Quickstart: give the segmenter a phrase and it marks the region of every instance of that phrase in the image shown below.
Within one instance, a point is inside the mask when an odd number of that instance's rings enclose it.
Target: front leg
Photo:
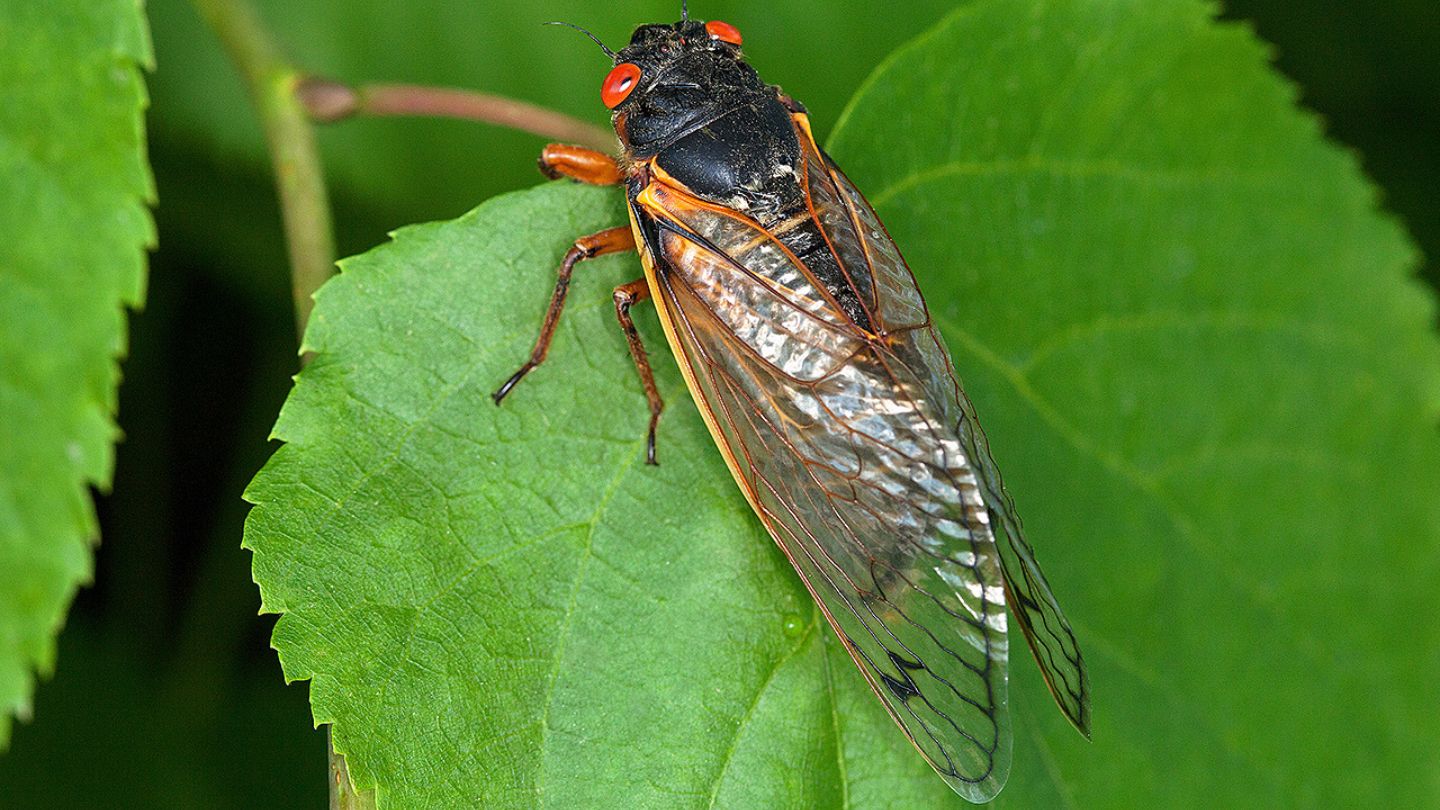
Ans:
[[[606,230],[578,239],[566,255],[559,269],[556,285],[539,335],[528,361],[491,396],[498,406],[501,402],[526,375],[544,361],[547,355],[564,307],[574,266],[581,261],[609,254],[632,250],[636,247],[632,231],[629,225]]]
[[[619,185],[623,180],[623,174],[613,157],[603,153],[582,147],[559,144],[550,144],[544,148],[538,162],[540,171],[551,179],[569,178],[587,184],[605,186]]]

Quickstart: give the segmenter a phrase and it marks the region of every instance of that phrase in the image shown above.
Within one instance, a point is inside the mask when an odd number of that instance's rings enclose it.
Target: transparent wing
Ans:
[[[936,391],[936,400],[944,402],[944,423],[954,426],[967,458],[974,464],[1000,549],[1008,601],[1055,700],[1068,719],[1088,738],[1090,731],[1090,688],[1086,668],[1074,634],[1026,542],[1012,499],[1006,491],[973,408],[955,376],[952,363],[942,341],[935,335],[914,278],[871,206],[837,166],[810,141],[807,145],[809,196],[824,222],[839,221],[840,242],[846,229],[859,237],[861,248],[842,255],[851,277],[871,276],[875,290],[877,319],[885,327],[906,327],[922,322],[930,338],[922,348],[925,379],[931,383],[943,380],[951,389],[948,396]]]
[[[654,184],[638,197],[640,213],[654,223],[658,302],[694,393],[738,481],[886,708],[930,763],[959,793],[975,801],[989,800],[1005,782],[1011,755],[1006,701],[1006,586],[981,481],[954,423],[951,386],[932,364],[945,361],[929,328],[918,325],[877,342],[855,328],[824,283],[779,242],[746,218]],[[886,295],[878,285],[861,300],[883,309]]]

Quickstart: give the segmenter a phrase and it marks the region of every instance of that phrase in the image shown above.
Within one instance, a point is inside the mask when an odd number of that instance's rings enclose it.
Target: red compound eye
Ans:
[[[637,65],[630,63],[623,63],[616,66],[607,76],[602,86],[602,101],[607,108],[613,109],[622,103],[638,85],[642,74],[641,70]]]
[[[738,29],[725,22],[715,20],[706,23],[706,29],[712,38],[723,41],[736,46],[742,45],[743,38]]]

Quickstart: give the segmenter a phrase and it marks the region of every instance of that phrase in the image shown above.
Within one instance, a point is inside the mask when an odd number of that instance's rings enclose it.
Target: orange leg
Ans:
[[[498,405],[525,376],[545,360],[563,310],[571,278],[575,265],[583,260],[636,249],[633,234],[629,225],[606,230],[578,239],[566,255],[559,269],[557,281],[540,333],[528,361],[491,396]]]
[[[541,173],[552,179],[566,177],[586,184],[606,186],[619,185],[624,177],[615,160],[609,155],[582,147],[559,144],[550,144],[543,150],[538,162]]]
[[[617,287],[613,294],[617,317],[624,332],[647,398],[651,414],[648,431],[646,464],[656,465],[656,433],[664,405],[656,385],[645,347],[628,312],[633,304],[651,297],[647,281],[643,278]]]

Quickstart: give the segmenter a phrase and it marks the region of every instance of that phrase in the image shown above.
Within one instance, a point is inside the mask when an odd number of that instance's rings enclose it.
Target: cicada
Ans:
[[[577,147],[552,144],[543,151],[540,166],[548,176],[626,189],[630,223],[578,239],[564,259],[539,338],[528,361],[494,396],[497,403],[545,358],[561,314],[573,270],[581,260],[638,248],[645,276],[614,290],[615,310],[647,395],[650,413],[647,461],[655,463],[655,435],[663,404],[630,309],[645,298],[655,301],[665,336],[715,443],[752,508],[794,567],[875,695],[921,755],[958,794],[977,803],[993,798],[1008,778],[1012,748],[1007,708],[1007,608],[1020,627],[1060,709],[1083,734],[1090,734],[1089,683],[1077,641],[1027,543],[974,413],[909,267],[870,204],[815,140],[805,107],[759,77],[742,55],[740,31],[725,22],[690,20],[687,9],[680,23],[642,25],[618,54],[591,35],[613,62],[600,93],[622,147],[620,158]]]

